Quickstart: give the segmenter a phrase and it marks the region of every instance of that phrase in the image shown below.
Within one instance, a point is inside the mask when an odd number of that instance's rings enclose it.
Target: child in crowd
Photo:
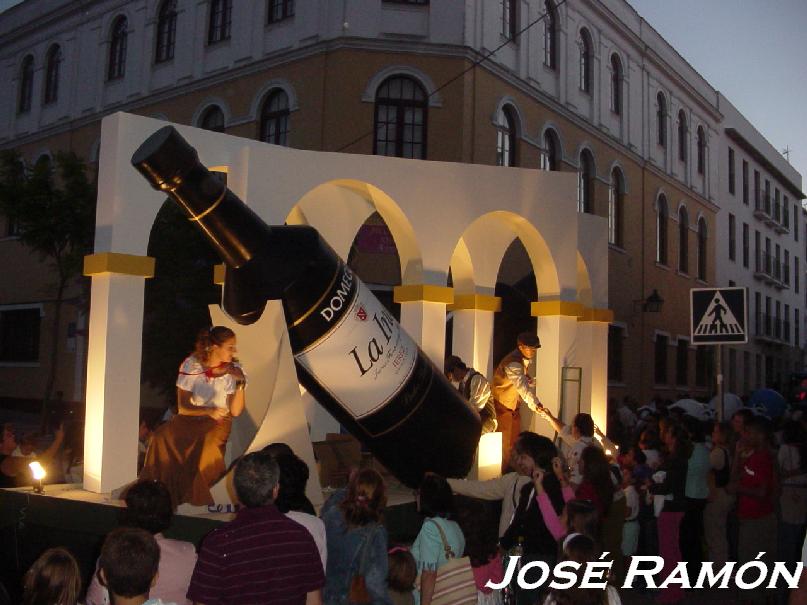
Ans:
[[[647,466],[653,471],[657,470],[661,463],[660,446],[661,446],[657,431],[650,429],[646,429],[641,434],[639,442],[639,446],[645,456]]]
[[[496,524],[488,517],[485,507],[479,501],[469,500],[463,504],[459,518],[459,522],[466,540],[465,553],[470,559],[477,591],[477,605],[502,605],[502,591],[486,587],[487,582],[500,583],[504,577],[502,557],[498,549],[498,541]]]
[[[45,551],[36,561],[25,575],[23,601],[23,605],[76,605],[81,588],[81,577],[77,562],[69,552],[62,548],[52,548]]]
[[[600,553],[594,541],[587,536],[571,534],[564,542],[562,557],[562,561],[573,561],[579,563],[581,566],[577,581],[573,587],[562,589],[552,589],[542,605],[622,605],[617,589],[610,585],[604,590],[600,588],[582,588],[578,585],[582,579],[586,563],[597,561]]]
[[[400,546],[395,546],[388,551],[388,572],[387,581],[390,595],[393,605],[414,605],[415,601],[413,592],[415,588],[415,582],[417,575],[417,567],[414,557],[406,547]]]
[[[108,534],[104,542],[99,561],[99,576],[101,581],[108,589],[111,605],[174,605],[164,603],[159,599],[149,599],[149,592],[156,580],[160,557],[160,549],[154,537],[147,531],[137,528],[117,528]]]
[[[640,496],[635,475],[636,469],[623,468],[623,482],[622,486],[626,504],[626,517],[623,525],[622,544],[622,552],[627,558],[635,555],[638,547],[639,535],[639,523],[638,518],[640,510]]]

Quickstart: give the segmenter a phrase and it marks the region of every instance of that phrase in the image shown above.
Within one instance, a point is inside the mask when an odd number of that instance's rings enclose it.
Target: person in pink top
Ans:
[[[171,497],[165,485],[157,480],[139,480],[127,489],[124,498],[126,506],[122,514],[122,525],[144,529],[153,535],[160,550],[158,575],[155,583],[150,592],[151,597],[161,599],[165,602],[180,605],[191,605],[186,595],[197,557],[194,545],[188,542],[165,538],[162,533],[170,526],[173,515]],[[87,592],[86,605],[109,605],[110,601],[107,589],[102,585],[96,571]]]

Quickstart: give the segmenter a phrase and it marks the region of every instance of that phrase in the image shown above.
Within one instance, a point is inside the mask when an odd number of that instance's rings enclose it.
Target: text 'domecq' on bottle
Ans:
[[[418,347],[389,312],[311,226],[269,226],[200,163],[195,149],[170,125],[151,135],[133,155],[132,163],[156,189],[163,191],[179,204],[220,255],[226,267],[222,307],[238,323],[251,324],[261,316],[268,298],[282,301],[299,380],[310,393],[402,482],[415,487],[427,470],[451,477],[465,476],[472,464],[481,429],[480,417]]]

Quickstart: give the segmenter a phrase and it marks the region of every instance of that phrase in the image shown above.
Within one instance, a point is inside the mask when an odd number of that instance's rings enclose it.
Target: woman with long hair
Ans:
[[[425,519],[411,550],[416,562],[420,578],[419,592],[415,594],[415,602],[424,605],[431,605],[438,571],[442,567],[448,562],[447,549],[451,550],[456,558],[462,557],[465,549],[465,537],[457,522],[453,520],[454,510],[453,494],[445,478],[433,473],[427,473],[422,480],[417,493],[416,499],[418,511]]]
[[[589,446],[582,451],[579,464],[582,480],[575,493],[577,499],[589,500],[597,507],[601,522],[606,516],[613,500],[615,490],[611,475],[609,463],[602,449],[596,446]]]
[[[246,375],[235,358],[237,350],[235,333],[225,326],[216,326],[199,331],[194,350],[181,364],[177,381],[177,415],[156,430],[147,451],[140,478],[160,480],[167,486],[175,506],[186,502],[195,505],[204,505],[214,503],[209,488],[225,474],[224,454],[233,418],[241,414],[245,405]]]
[[[379,473],[372,469],[363,469],[352,476],[341,504],[332,506],[321,516],[326,528],[327,554],[326,582],[323,592],[323,602],[330,605],[344,605],[356,601],[387,605],[391,603],[387,588],[388,562],[387,554],[388,542],[387,532],[381,522],[387,499],[385,482]]]
[[[530,481],[520,488],[518,502],[510,524],[500,540],[500,545],[506,551],[521,551],[523,564],[540,560],[552,567],[557,559],[557,543],[546,522],[539,506],[534,482]],[[553,459],[558,456],[557,449],[549,438],[530,432],[522,432],[514,445],[511,462],[515,464],[519,474],[534,478],[540,477],[541,486],[557,516],[561,515],[564,505],[564,498],[560,481],[552,470]],[[515,591],[518,605],[534,604],[538,599],[542,589],[527,590],[516,586]]]
[[[662,577],[666,577],[682,559],[679,540],[681,522],[687,507],[685,495],[688,462],[693,448],[686,430],[677,423],[671,421],[662,433],[666,451],[666,455],[657,473],[653,475],[653,481],[649,483],[648,489],[653,495],[665,495],[662,509],[658,517],[658,535],[659,553],[665,561]],[[683,600],[685,594],[680,586],[674,584],[660,591],[658,603],[677,603]]]
[[[78,565],[73,556],[66,550],[62,548],[52,548],[47,550],[38,558],[25,575],[24,580],[23,605],[76,605],[81,589],[81,577]]]

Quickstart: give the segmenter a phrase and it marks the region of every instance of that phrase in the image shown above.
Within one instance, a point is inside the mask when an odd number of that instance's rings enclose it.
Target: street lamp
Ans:
[[[657,289],[653,289],[652,293],[645,299],[634,300],[634,309],[640,304],[642,312],[656,313],[661,311],[664,301],[658,293]]]

